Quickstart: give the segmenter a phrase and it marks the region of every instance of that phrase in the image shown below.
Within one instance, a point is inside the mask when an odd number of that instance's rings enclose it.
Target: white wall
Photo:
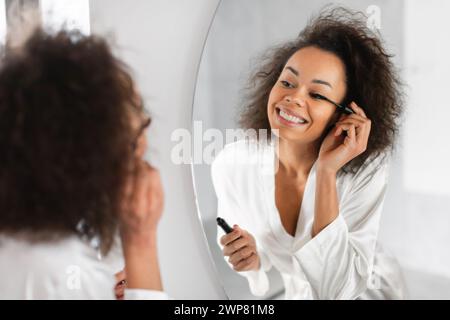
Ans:
[[[0,44],[2,44],[5,40],[7,23],[6,25],[6,12],[5,3],[4,1],[0,1]]]
[[[197,70],[203,45],[218,0],[169,0],[135,0],[131,1],[109,0],[91,0],[91,33],[113,34],[119,47],[119,53],[135,72],[137,82],[152,113],[154,121],[149,132],[150,156],[151,162],[160,169],[165,191],[165,209],[159,232],[159,249],[163,280],[166,291],[175,299],[213,299],[226,297],[220,285],[207,249],[202,228],[197,217],[190,166],[185,165],[177,166],[170,161],[170,151],[173,144],[170,140],[171,132],[178,127],[190,129],[193,95]]]
[[[448,52],[450,48],[450,37],[436,37],[450,28],[450,22],[447,16],[450,9],[449,2],[444,0],[432,0],[425,2],[418,0],[407,0],[403,12],[403,20],[404,70],[403,75],[407,85],[407,100],[403,136],[398,150],[402,161],[397,163],[391,172],[393,178],[387,203],[382,236],[390,245],[405,268],[422,272],[442,278],[441,283],[445,282],[447,286],[445,298],[450,298],[450,251],[447,246],[450,241],[450,212],[448,204],[450,200],[450,188],[448,184],[450,176],[450,156],[448,122],[450,114],[450,104],[440,93],[447,92],[450,84],[447,75],[450,71]]]
[[[58,30],[62,27],[69,29],[77,29],[86,34],[90,34],[89,0],[79,0],[75,1],[69,0],[39,0],[39,4],[44,23],[52,29]]]

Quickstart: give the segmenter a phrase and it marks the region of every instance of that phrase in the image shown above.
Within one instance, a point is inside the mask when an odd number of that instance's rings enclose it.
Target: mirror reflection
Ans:
[[[298,299],[371,299],[448,298],[450,283],[447,267],[450,261],[442,239],[449,239],[444,226],[449,224],[444,203],[449,198],[444,183],[449,170],[444,162],[450,158],[449,150],[443,150],[445,135],[442,116],[450,113],[436,97],[430,97],[429,92],[444,87],[439,75],[450,67],[442,52],[450,47],[450,41],[429,37],[433,31],[445,29],[445,18],[431,9],[449,5],[437,0],[426,6],[418,1],[345,1],[330,5],[323,1],[231,1],[221,1],[210,30],[200,66],[193,112],[193,133],[209,143],[202,151],[202,161],[195,161],[193,167],[200,215],[217,270],[229,298]],[[419,13],[428,17],[427,24],[416,24]],[[194,138],[193,151],[199,150]],[[429,154],[435,157],[431,166]]]

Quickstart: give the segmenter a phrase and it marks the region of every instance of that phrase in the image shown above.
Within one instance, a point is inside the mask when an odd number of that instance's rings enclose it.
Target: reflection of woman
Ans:
[[[98,253],[107,254],[112,246],[116,233],[120,231],[126,274],[125,298],[158,299],[167,297],[162,291],[156,252],[156,227],[162,212],[163,195],[158,173],[142,160],[146,145],[144,131],[150,120],[144,116],[140,99],[135,91],[133,82],[122,63],[112,55],[106,43],[98,38],[63,32],[51,36],[38,29],[21,46],[8,48],[2,60],[0,76],[0,272],[3,276],[0,294],[0,299],[114,299],[115,272],[98,257]]]
[[[338,8],[323,13],[306,27],[296,40],[275,49],[254,77],[255,88],[240,120],[244,128],[267,129],[270,142],[263,147],[251,149],[246,142],[238,142],[227,145],[212,165],[212,176],[218,199],[218,215],[235,224],[233,232],[227,235],[219,234],[219,241],[231,266],[247,278],[252,292],[258,296],[267,292],[269,285],[266,273],[272,266],[281,272],[286,291],[286,298],[350,299],[367,296],[389,298],[401,298],[403,293],[397,277],[390,277],[394,271],[376,248],[378,228],[385,193],[388,170],[387,157],[397,132],[396,120],[401,112],[401,97],[398,81],[390,59],[378,39],[358,16],[346,10]],[[336,104],[351,107],[353,114],[345,114]],[[243,163],[242,158],[254,159],[256,149],[260,160]],[[240,159],[239,163],[233,162],[229,159]],[[271,171],[267,175],[267,164]]]

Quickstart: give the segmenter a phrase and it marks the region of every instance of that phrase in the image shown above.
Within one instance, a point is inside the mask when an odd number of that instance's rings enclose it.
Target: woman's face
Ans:
[[[135,156],[140,159],[143,158],[147,149],[147,141],[146,132],[147,128],[150,123],[150,119],[146,116],[143,111],[132,110],[131,120],[133,131],[137,134],[133,145]],[[138,95],[136,99],[142,99]]]
[[[147,145],[146,128],[142,123],[142,120],[138,123],[142,126],[138,127],[137,126],[138,135],[136,143],[135,156],[140,159],[143,159],[147,149]]]
[[[311,93],[318,93],[338,103],[345,97],[346,89],[345,67],[342,61],[334,54],[315,47],[305,47],[296,52],[287,62],[277,81],[270,92],[268,103],[268,118],[272,129],[279,129],[277,135],[281,139],[296,143],[307,144],[313,143],[319,140],[328,126],[337,120],[338,114],[334,105],[329,102],[313,98]]]

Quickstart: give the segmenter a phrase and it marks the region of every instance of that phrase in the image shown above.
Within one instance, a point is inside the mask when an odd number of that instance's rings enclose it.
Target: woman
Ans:
[[[388,155],[394,143],[402,107],[400,85],[389,56],[384,49],[379,38],[366,27],[365,20],[346,9],[337,8],[323,12],[306,27],[295,40],[273,50],[252,79],[254,86],[241,118],[241,124],[245,129],[267,130],[267,136],[258,134],[259,143],[241,141],[227,145],[212,165],[212,176],[218,199],[218,215],[235,224],[232,232],[226,235],[219,233],[218,239],[223,249],[223,254],[233,268],[248,279],[251,291],[257,296],[267,292],[269,285],[266,273],[272,266],[279,270],[284,281],[286,299],[350,299],[366,297],[401,298],[404,292],[396,277],[390,277],[388,273],[397,271],[386,263],[383,255],[376,253],[378,228],[386,187],[388,171]],[[248,163],[231,161],[234,159],[249,159]]]
[[[47,33],[38,28],[24,41],[11,42],[2,55],[0,74],[0,272],[4,276],[0,292],[0,299],[114,299],[115,273],[104,261],[119,233],[124,256],[127,288],[124,293],[124,299],[167,299],[162,289],[156,249],[156,232],[163,205],[163,194],[158,172],[142,160],[145,149],[145,129],[149,123],[131,78],[124,64],[113,56],[107,42],[95,36],[84,36],[76,32]]]

